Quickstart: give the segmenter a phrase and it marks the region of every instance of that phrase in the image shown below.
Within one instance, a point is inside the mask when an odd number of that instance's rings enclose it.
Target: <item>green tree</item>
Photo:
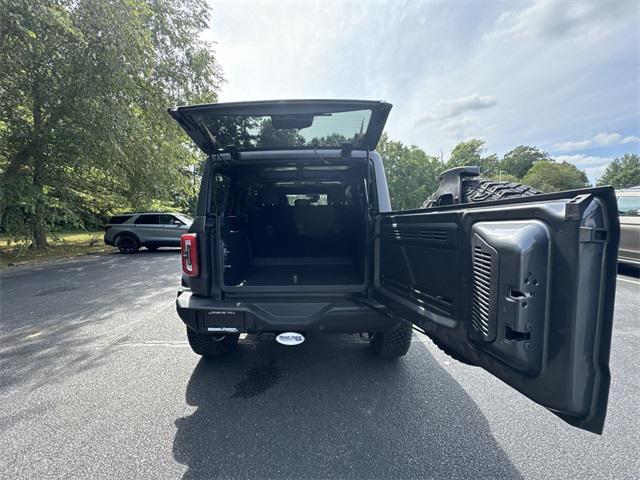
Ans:
[[[257,138],[257,147],[262,148],[282,148],[283,145],[287,145],[293,147],[305,146],[305,138],[295,129],[277,129],[273,127],[271,118],[267,118],[262,121]]]
[[[494,180],[511,182],[516,183],[521,183],[522,179],[517,177],[514,175],[507,173],[503,171],[501,171],[497,174],[496,174],[489,176],[484,176],[484,178]]]
[[[549,161],[550,157],[547,153],[540,150],[536,147],[521,145],[505,154],[500,162],[499,167],[500,171],[518,179],[522,179],[536,162],[545,160]]]
[[[546,193],[558,191],[569,190],[581,188],[588,186],[588,180],[586,174],[573,165],[566,162],[556,163],[552,161],[543,160],[535,163],[523,178],[523,183],[534,187]]]
[[[210,46],[199,39],[199,35],[207,25],[209,14],[204,0],[0,0],[0,105],[0,173],[3,186],[0,209],[3,227],[14,238],[31,238],[36,248],[46,248],[47,234],[61,224],[83,226],[87,217],[104,216],[117,209],[144,208],[161,203],[186,205],[194,190],[189,168],[201,159],[166,113],[166,106],[188,102],[215,101],[221,77]]]
[[[472,139],[467,141],[458,143],[452,151],[449,159],[446,163],[446,169],[463,166],[479,166],[482,177],[492,177],[499,174],[499,162],[497,156],[493,154],[485,156],[486,150],[485,145],[485,141],[478,139]]]
[[[603,175],[597,181],[597,185],[610,185],[616,188],[626,188],[640,185],[640,156],[637,154],[626,154],[621,158],[616,158],[608,165]]]
[[[343,135],[339,133],[334,132],[324,136],[318,137],[314,137],[310,140],[306,142],[307,145],[315,147],[330,146],[340,146],[349,143],[355,143],[354,139],[348,139]]]
[[[382,157],[388,183],[392,207],[399,210],[419,208],[427,197],[437,189],[438,183],[438,176],[442,169],[442,165],[436,157],[430,156],[418,147],[405,145],[401,142],[391,140],[385,132],[381,138],[376,149]]]

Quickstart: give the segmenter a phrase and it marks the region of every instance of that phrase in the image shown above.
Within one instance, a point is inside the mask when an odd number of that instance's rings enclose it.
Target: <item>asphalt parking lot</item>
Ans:
[[[224,359],[207,362],[194,355],[185,341],[184,328],[174,310],[175,292],[179,283],[179,256],[177,251],[144,252],[133,256],[113,254],[14,269],[1,273],[0,374],[0,478],[420,478],[638,478],[640,470],[640,279],[625,274],[619,276],[611,362],[612,382],[608,417],[603,437],[574,429],[481,370],[449,359],[426,339],[416,337],[408,356],[392,363],[372,357],[365,343],[355,336],[312,336],[300,347],[282,347],[268,337],[244,339],[236,352]]]

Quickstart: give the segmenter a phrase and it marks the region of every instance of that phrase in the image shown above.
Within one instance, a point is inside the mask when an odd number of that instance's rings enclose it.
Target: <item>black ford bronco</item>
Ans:
[[[575,426],[600,434],[603,428],[610,378],[608,364],[611,339],[619,226],[614,190],[608,187],[544,194],[518,184],[479,180],[477,167],[464,167],[443,173],[438,191],[418,210],[392,211],[381,156],[374,151],[392,106],[382,101],[294,100],[183,106],[168,111],[206,155],[195,221],[182,239],[183,290],[178,293],[177,312],[186,325],[189,344],[198,355],[213,356],[225,354],[235,346],[241,333],[273,333],[281,343],[293,345],[303,342],[308,331],[368,335],[373,351],[384,357],[403,356],[409,348],[413,329],[426,335],[453,358],[481,367]]]

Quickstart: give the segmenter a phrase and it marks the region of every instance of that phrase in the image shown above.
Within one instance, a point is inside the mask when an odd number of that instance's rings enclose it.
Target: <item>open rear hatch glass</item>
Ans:
[[[307,149],[341,149],[347,146],[356,150],[375,150],[392,105],[381,101],[336,100],[282,100],[212,104],[174,107],[168,110],[202,151],[208,154],[234,149],[238,151]]]

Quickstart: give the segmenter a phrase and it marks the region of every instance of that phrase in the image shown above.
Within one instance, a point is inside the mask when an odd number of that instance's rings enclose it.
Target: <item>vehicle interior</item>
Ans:
[[[244,289],[265,287],[282,287],[288,289],[313,286],[343,286],[350,290],[365,284],[366,262],[364,253],[367,225],[367,162],[355,161],[336,163],[304,161],[298,162],[240,165],[229,167],[216,176],[216,208],[223,211],[220,230],[224,264],[223,289]]]

